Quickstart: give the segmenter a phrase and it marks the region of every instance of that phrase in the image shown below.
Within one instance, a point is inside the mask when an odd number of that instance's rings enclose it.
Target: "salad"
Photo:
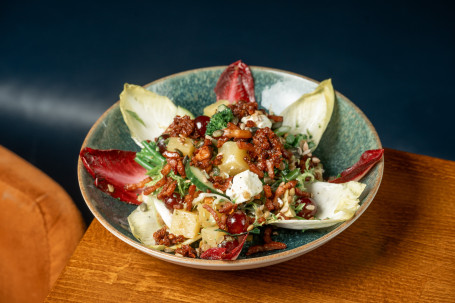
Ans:
[[[272,239],[278,227],[301,230],[325,228],[352,218],[359,206],[359,198],[366,185],[358,181],[383,157],[383,149],[365,151],[357,163],[339,174],[326,180],[323,176],[324,167],[315,152],[332,115],[335,99],[335,93],[330,79],[321,82],[313,92],[304,95],[280,113],[273,113],[259,106],[254,96],[254,79],[248,66],[240,60],[227,67],[221,75],[215,88],[216,99],[214,103],[204,108],[204,115],[195,117],[188,110],[177,106],[169,99],[139,86],[126,84],[120,96],[120,108],[133,140],[142,148],[139,152],[112,150],[97,150],[86,147],[80,153],[81,160],[100,190],[124,202],[139,205],[128,217],[130,230],[139,241],[149,248],[174,253],[179,256],[217,260],[235,260],[241,252],[246,241],[250,241],[253,234],[262,239],[264,243],[248,247],[247,255],[265,251],[285,249],[287,244]]]

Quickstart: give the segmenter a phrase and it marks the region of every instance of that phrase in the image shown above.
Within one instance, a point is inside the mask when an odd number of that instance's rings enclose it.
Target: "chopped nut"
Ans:
[[[295,188],[291,188],[289,191],[289,195],[294,196],[295,194]]]
[[[113,191],[114,193],[114,186],[110,184],[106,185],[108,186],[108,191],[112,193]]]
[[[308,143],[305,141],[303,145],[303,150],[305,151],[309,149]]]

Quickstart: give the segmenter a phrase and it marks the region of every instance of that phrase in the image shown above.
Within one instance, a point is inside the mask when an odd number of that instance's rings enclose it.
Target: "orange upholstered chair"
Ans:
[[[0,145],[0,302],[42,302],[63,269],[85,231],[85,225],[80,213],[69,196],[58,184],[38,169]]]

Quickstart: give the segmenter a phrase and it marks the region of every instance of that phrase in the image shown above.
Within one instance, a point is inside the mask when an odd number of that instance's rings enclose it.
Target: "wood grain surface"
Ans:
[[[387,149],[385,155],[385,170],[382,183],[374,202],[355,223],[330,242],[307,254],[290,261],[273,266],[258,269],[230,272],[209,271],[187,268],[161,261],[132,248],[112,235],[94,220],[62,274],[49,295],[46,302],[252,302],[297,302],[301,301],[352,302],[455,302],[455,162]]]

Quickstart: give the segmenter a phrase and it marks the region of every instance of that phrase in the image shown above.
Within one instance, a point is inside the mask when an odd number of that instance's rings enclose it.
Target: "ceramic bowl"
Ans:
[[[102,225],[122,241],[154,257],[173,263],[196,268],[218,270],[235,270],[262,267],[289,260],[302,255],[320,246],[336,236],[354,222],[366,209],[372,201],[379,187],[383,173],[383,161],[377,164],[361,181],[367,185],[360,202],[361,206],[354,217],[350,220],[323,230],[309,230],[305,232],[281,229],[275,239],[287,244],[287,249],[268,252],[249,256],[244,255],[248,245],[245,246],[242,253],[236,261],[218,261],[186,258],[178,257],[172,254],[149,249],[136,240],[129,230],[127,218],[136,206],[127,204],[112,198],[96,188],[92,178],[85,170],[80,159],[78,165],[78,177],[82,194],[89,208]],[[336,175],[356,162],[365,150],[382,148],[380,140],[374,128],[367,118],[351,101],[336,91],[336,100],[332,118],[320,143],[314,154],[319,157],[324,165],[326,176]],[[149,90],[168,97],[175,103],[188,109],[196,116],[202,114],[202,109],[216,99],[213,89],[225,66],[220,66],[193,70],[172,75],[155,81],[145,86]],[[305,93],[312,91],[318,85],[317,81],[289,72],[264,67],[251,67],[255,82],[256,99],[260,105],[277,113]],[[129,130],[124,122],[117,102],[102,115],[90,130],[82,146],[100,149],[115,149],[139,151],[138,147],[130,137]]]

